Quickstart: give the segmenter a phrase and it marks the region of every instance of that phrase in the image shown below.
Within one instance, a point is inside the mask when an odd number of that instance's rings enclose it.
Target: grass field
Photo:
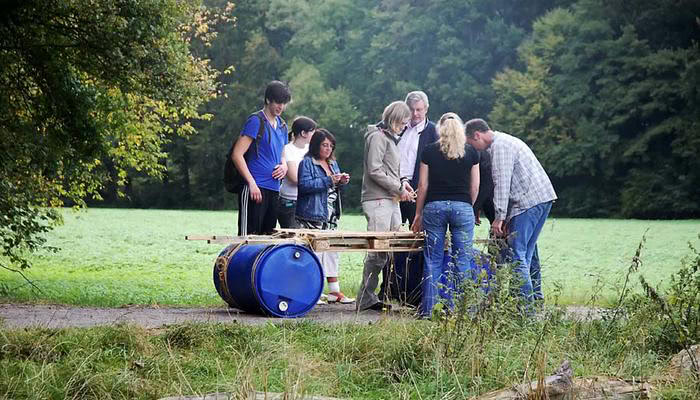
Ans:
[[[58,253],[41,253],[32,257],[34,266],[25,273],[41,289],[41,293],[31,289],[18,275],[5,270],[0,270],[0,288],[5,301],[49,302],[82,305],[115,306],[130,304],[189,305],[214,305],[223,304],[214,290],[211,277],[214,259],[223,246],[183,240],[186,234],[233,234],[237,218],[234,212],[116,209],[92,209],[81,212],[64,211],[65,224],[54,230],[48,237],[48,244],[62,248]],[[570,304],[585,304],[599,285],[604,284],[602,304],[612,300],[645,231],[647,240],[642,255],[643,266],[640,270],[652,283],[662,283],[667,276],[678,269],[681,257],[688,253],[688,242],[698,244],[699,220],[674,221],[603,220],[549,218],[539,241],[545,294],[552,294],[558,284],[561,288],[561,301]],[[341,288],[347,294],[355,294],[361,278],[363,253],[342,253],[341,258]],[[341,220],[340,229],[365,231],[365,219],[359,215],[346,215]],[[476,238],[485,238],[489,227],[487,223],[477,228]]]

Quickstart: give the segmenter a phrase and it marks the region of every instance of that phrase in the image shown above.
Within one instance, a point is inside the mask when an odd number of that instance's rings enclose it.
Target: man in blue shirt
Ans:
[[[239,195],[238,236],[254,234],[271,234],[276,225],[280,182],[287,173],[287,164],[283,157],[283,148],[288,142],[287,126],[281,116],[291,98],[291,92],[285,82],[273,81],[266,86],[263,109],[251,115],[246,122],[235,145],[231,156],[234,164],[246,183]],[[257,138],[259,132],[263,137]],[[261,130],[261,122],[264,126]]]

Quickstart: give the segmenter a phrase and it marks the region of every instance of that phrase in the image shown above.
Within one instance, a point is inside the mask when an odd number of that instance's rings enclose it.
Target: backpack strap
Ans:
[[[251,115],[251,116],[255,116],[258,118],[259,122],[259,127],[255,140],[255,147],[256,157],[260,156],[259,155],[258,150],[258,144],[265,132],[265,119],[263,115],[261,115],[263,111],[261,110],[257,112]],[[269,143],[270,139],[268,136],[268,141]]]
[[[263,113],[263,109],[251,115],[251,116],[256,116],[259,120],[259,129],[255,139],[255,146],[256,156],[258,156],[258,143],[263,137],[266,130],[266,119]],[[285,120],[281,117],[278,118],[282,121],[281,122],[280,128],[283,128],[288,133],[288,128]],[[271,133],[268,132],[268,144],[272,143],[271,142]]]
[[[288,127],[285,120],[281,117],[279,117],[281,121],[280,129],[281,128],[283,128],[286,132],[288,139],[289,142],[291,142],[290,133],[288,129]]]

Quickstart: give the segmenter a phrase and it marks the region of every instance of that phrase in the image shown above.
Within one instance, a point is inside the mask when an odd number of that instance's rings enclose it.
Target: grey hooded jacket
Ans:
[[[361,199],[362,202],[380,199],[393,199],[398,201],[402,190],[402,185],[399,166],[400,158],[397,145],[398,139],[392,134],[376,125],[369,125],[365,135],[364,158],[364,166]]]

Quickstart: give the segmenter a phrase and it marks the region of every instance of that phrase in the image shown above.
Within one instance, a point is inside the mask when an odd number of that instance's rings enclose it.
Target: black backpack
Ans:
[[[243,177],[235,166],[232,159],[232,154],[237,138],[232,144],[226,155],[223,180],[225,189],[229,192],[234,193],[240,193],[243,187],[246,183]],[[255,145],[255,150],[256,158],[258,155],[258,144],[264,135],[265,127],[265,121],[261,111],[249,115],[249,118],[253,116],[257,117],[259,120],[259,130],[251,147]],[[282,127],[286,129],[286,123],[282,118]],[[268,144],[271,140],[270,135],[268,135]],[[246,154],[250,151],[250,147],[246,152]]]

